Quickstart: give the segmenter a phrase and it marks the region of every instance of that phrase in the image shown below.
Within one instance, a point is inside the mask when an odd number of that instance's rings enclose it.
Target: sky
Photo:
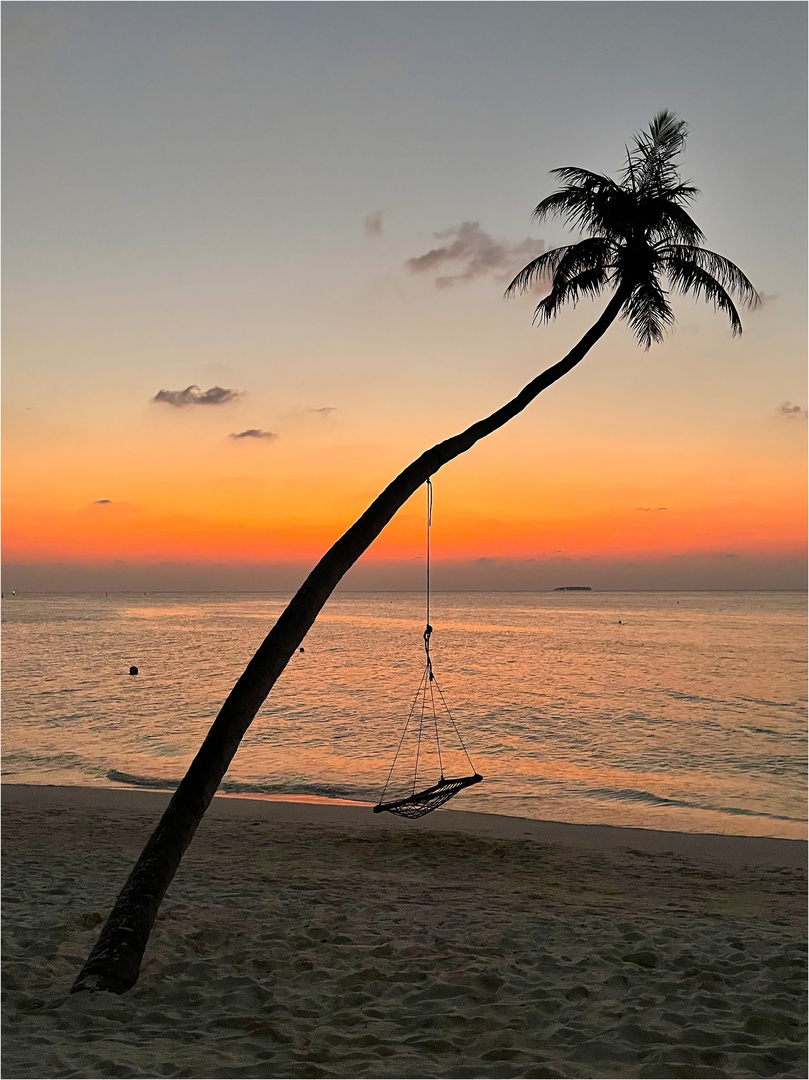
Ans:
[[[692,211],[712,248],[739,264],[765,299],[759,311],[744,313],[741,339],[708,304],[675,298],[676,329],[647,353],[618,322],[575,370],[544,393],[520,416],[434,476],[433,585],[438,589],[547,589],[572,583],[607,589],[805,588],[806,578],[806,6],[802,3],[3,3],[3,585],[8,590],[295,589],[314,563],[401,469],[428,447],[491,412],[569,349],[604,309],[606,297],[566,310],[550,326],[532,326],[535,296],[504,300],[504,287],[535,253],[571,238],[559,221],[533,222],[532,208],[555,188],[551,168],[573,164],[617,175],[626,145],[664,107],[690,127],[682,168],[702,192]],[[416,493],[345,580],[352,588],[419,589],[424,576],[424,491]]]

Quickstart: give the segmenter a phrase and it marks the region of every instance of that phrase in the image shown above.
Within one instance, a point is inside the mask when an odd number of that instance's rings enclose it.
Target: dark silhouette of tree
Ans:
[[[564,185],[537,206],[533,216],[539,221],[558,214],[566,223],[589,234],[584,240],[548,251],[531,261],[513,280],[506,295],[526,290],[541,278],[551,278],[552,288],[536,309],[535,321],[551,321],[566,302],[575,304],[583,297],[594,297],[610,286],[622,297],[621,313],[644,348],[662,340],[666,329],[675,322],[663,278],[674,291],[702,296],[728,315],[734,336],[742,333],[742,324],[730,294],[736,294],[747,306],[757,306],[761,299],[745,275],[729,260],[700,246],[705,236],[685,209],[699,193],[697,188],[679,178],[676,162],[688,132],[684,123],[665,110],[654,118],[648,132],[637,136],[619,181],[580,168],[566,167],[551,171]]]
[[[231,692],[123,888],[97,942],[72,989],[123,993],[136,983],[142,957],[158,908],[190,841],[253,718],[340,579],[370,545],[403,504],[430,476],[523,410],[541,392],[577,365],[617,317],[624,318],[644,348],[661,339],[674,320],[667,288],[703,297],[728,316],[734,336],[743,330],[731,294],[750,307],[760,300],[748,278],[730,261],[700,246],[704,236],[685,209],[699,192],[679,178],[676,162],[687,135],[685,123],[663,110],[635,140],[618,181],[574,166],[554,170],[563,186],[540,203],[534,213],[538,221],[555,214],[586,236],[575,243],[548,251],[529,263],[508,286],[507,295],[547,282],[551,287],[536,309],[535,322],[553,319],[562,306],[612,290],[612,295],[601,316],[564,358],[538,376],[504,406],[459,434],[432,447],[407,467],[321,559],[275,624]]]

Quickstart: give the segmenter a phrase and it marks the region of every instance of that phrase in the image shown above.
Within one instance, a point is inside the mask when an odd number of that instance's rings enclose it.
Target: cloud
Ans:
[[[652,512],[667,511],[669,508],[661,506],[662,507],[636,507],[634,510],[644,512]]]
[[[133,510],[132,504],[127,501],[118,500],[114,500],[107,498],[101,498],[83,505],[76,511],[82,515],[90,515],[90,518],[97,521],[96,515],[100,514],[106,517],[110,515],[114,516],[124,514],[131,514]]]
[[[337,412],[339,410],[334,406],[310,407],[311,406],[293,405],[288,411],[288,415],[295,418],[300,423],[304,418],[310,416],[328,417]]]
[[[437,288],[447,288],[459,283],[469,282],[481,277],[510,278],[528,261],[544,251],[543,241],[528,238],[518,243],[496,241],[480,227],[479,222],[464,222],[434,235],[437,239],[449,242],[432,249],[422,255],[408,259],[404,265],[414,274],[432,274],[439,270],[444,271],[436,276],[434,282]]]
[[[778,416],[791,420],[807,419],[808,413],[806,408],[798,405],[794,405],[787,401],[778,406],[775,411]]]
[[[256,439],[272,441],[278,438],[277,434],[273,432],[260,429],[249,429],[236,433],[231,433],[229,437],[236,440],[249,439]]]
[[[181,391],[160,390],[152,400],[156,402],[163,402],[176,407],[183,407],[191,405],[223,405],[243,395],[242,391],[215,386],[206,391],[201,391],[197,385],[192,385]]]
[[[780,299],[781,293],[772,293],[772,294],[761,291],[759,295],[762,307],[766,306]]]
[[[375,211],[367,216],[364,220],[364,229],[367,236],[372,237],[381,235],[383,231],[383,211]]]

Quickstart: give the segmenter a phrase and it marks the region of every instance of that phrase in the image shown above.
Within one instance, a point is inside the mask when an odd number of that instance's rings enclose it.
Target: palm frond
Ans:
[[[713,303],[714,310],[724,312],[729,319],[733,336],[741,336],[743,327],[738,312],[730,296],[723,286],[708,272],[693,262],[671,258],[667,264],[667,274],[672,286],[684,295],[691,294]]]
[[[554,287],[547,297],[542,299],[535,310],[533,321],[537,323],[548,322],[555,317],[561,307],[568,303],[575,306],[583,296],[593,298],[612,282],[611,276],[605,268],[597,267],[586,270],[559,283],[554,282]]]
[[[553,288],[562,287],[569,281],[590,270],[604,273],[613,267],[613,246],[611,241],[602,237],[589,237],[568,248],[558,263],[553,278]]]
[[[648,131],[635,135],[635,149],[630,155],[638,191],[662,191],[676,185],[678,179],[675,158],[682,151],[687,135],[687,127],[684,121],[679,120],[668,110],[662,110],[652,121]]]
[[[667,245],[660,253],[661,261],[667,270],[672,261],[683,265],[691,263],[712,276],[721,287],[738,298],[739,302],[752,309],[759,307],[761,303],[760,295],[745,274],[733,263],[725,257],[707,249],[686,244]]]
[[[542,253],[528,264],[516,275],[507,288],[504,295],[508,297],[518,292],[523,293],[543,277],[552,277],[561,259],[574,245],[565,245]]]
[[[551,216],[559,216],[568,226],[584,231],[602,231],[603,208],[599,205],[603,200],[593,197],[593,192],[573,185],[555,191],[539,203],[532,214],[537,223]]]
[[[550,278],[552,291],[565,286],[568,281],[589,270],[602,271],[613,269],[613,246],[609,240],[601,237],[588,237],[576,244],[556,248],[542,254],[532,261],[515,277],[506,290],[507,297],[517,292],[523,292],[543,278]]]
[[[627,162],[627,166],[623,172],[624,180],[623,186],[629,189],[634,193],[638,192],[635,177],[635,171],[633,166],[632,159],[628,146],[625,145],[625,150]]]
[[[662,342],[666,331],[674,322],[674,316],[666,294],[655,275],[650,275],[635,285],[622,310],[622,317],[626,318],[633,332],[643,347],[648,350],[652,343]]]
[[[560,181],[567,186],[575,186],[592,190],[609,190],[620,191],[620,185],[609,176],[574,166],[558,167],[550,171],[552,175],[559,177]]]
[[[705,238],[703,232],[683,207],[670,202],[666,195],[645,202],[640,216],[650,240],[684,244],[699,245]]]
[[[685,205],[693,201],[700,194],[700,190],[689,181],[685,181],[678,184],[666,191],[666,197],[671,201],[681,205]]]
[[[669,109],[663,109],[655,116],[649,126],[649,139],[656,152],[670,157],[680,152],[687,136],[688,131],[686,123],[678,118]]]
[[[629,225],[634,217],[634,206],[632,196],[617,185],[598,187],[582,187],[572,184],[554,191],[535,208],[533,216],[537,222],[552,216],[558,216],[571,228],[581,232],[612,236],[625,236]]]

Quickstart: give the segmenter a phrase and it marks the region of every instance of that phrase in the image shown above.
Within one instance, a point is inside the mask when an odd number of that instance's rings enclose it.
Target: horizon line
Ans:
[[[542,589],[481,589],[477,588],[459,589],[430,589],[433,594],[460,594],[465,593],[488,594],[516,594],[520,593],[549,594],[556,592],[588,592],[600,594],[695,593],[808,593],[809,588],[739,588],[625,589],[615,589],[588,587],[575,590],[561,587]],[[162,589],[142,590],[138,589],[78,590],[44,590],[40,589],[8,590],[3,588],[3,599],[7,590],[12,592],[15,598],[26,595],[56,596],[60,595],[93,596],[102,594],[125,595],[289,595],[290,590],[232,589],[205,590],[201,589]],[[391,593],[399,595],[423,595],[423,589],[348,588],[342,589],[338,585],[333,592],[348,592],[368,594],[381,593]]]

